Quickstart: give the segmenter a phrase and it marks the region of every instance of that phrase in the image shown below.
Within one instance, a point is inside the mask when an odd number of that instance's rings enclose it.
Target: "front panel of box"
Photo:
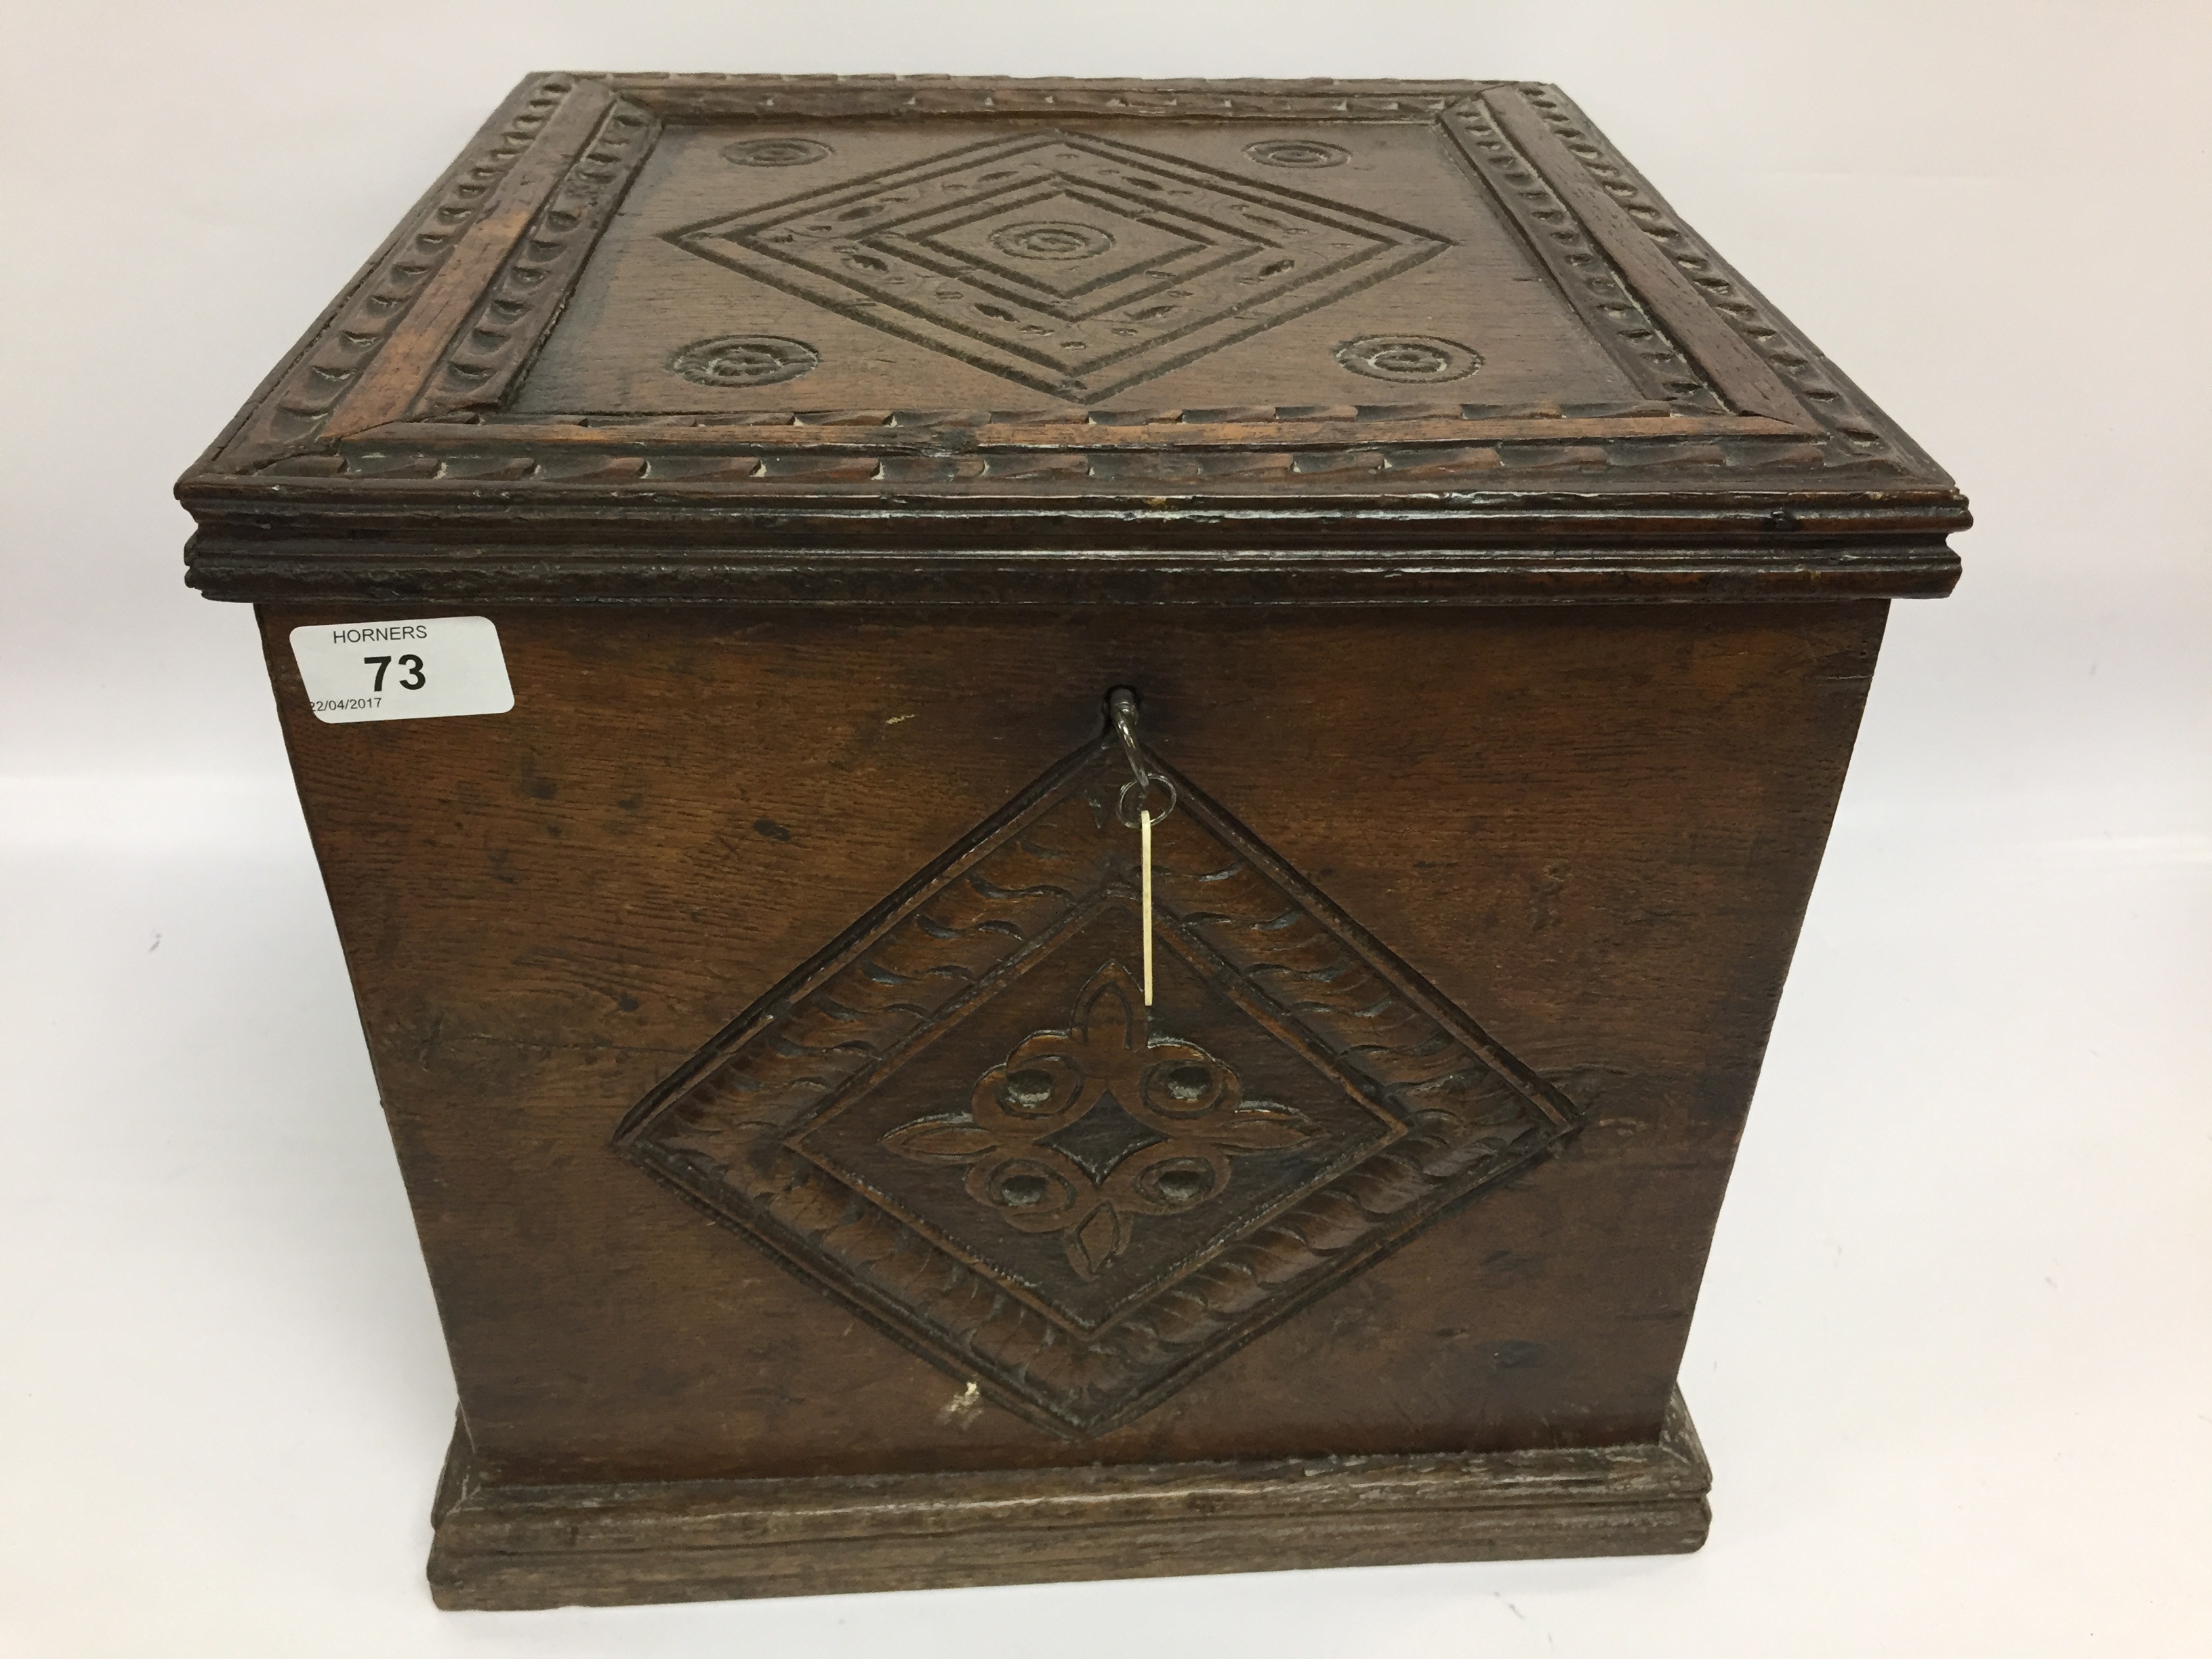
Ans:
[[[927,618],[706,607],[492,607],[515,698],[504,714],[329,726],[310,714],[286,641],[295,625],[374,618],[365,608],[264,607],[271,675],[430,1264],[481,1472],[494,1480],[651,1480],[1141,1463],[1648,1441],[1665,1411],[1726,1173],[1871,673],[1883,604],[945,613]],[[1115,775],[1101,701],[1116,685],[1140,693],[1146,746],[1190,792],[1161,833],[1162,1002],[1142,1012],[1111,969],[1133,958],[1135,838],[1103,810]]]

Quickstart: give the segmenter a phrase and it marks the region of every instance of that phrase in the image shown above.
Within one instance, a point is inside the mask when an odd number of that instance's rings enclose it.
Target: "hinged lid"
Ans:
[[[544,75],[527,80],[179,489],[199,522],[190,579],[217,598],[712,599],[866,603],[1819,597],[1942,593],[1956,578],[1944,535],[1968,520],[1947,477],[1686,227],[1555,88],[1518,83],[1129,82]]]

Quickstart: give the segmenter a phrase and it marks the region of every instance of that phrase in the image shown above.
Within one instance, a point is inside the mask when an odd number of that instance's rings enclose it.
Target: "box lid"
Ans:
[[[201,526],[188,553],[191,581],[216,598],[466,601],[544,599],[845,603],[1812,598],[1942,593],[1958,572],[1943,536],[1970,522],[1952,482],[1675,215],[1555,88],[1521,82],[1157,82],[546,74],[527,79],[178,488]]]

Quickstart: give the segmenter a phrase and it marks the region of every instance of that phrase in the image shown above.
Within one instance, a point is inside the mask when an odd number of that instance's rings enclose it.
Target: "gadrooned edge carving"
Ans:
[[[815,369],[821,361],[819,352],[809,343],[777,336],[731,335],[696,341],[679,349],[669,362],[672,371],[698,385],[717,387],[747,387],[794,380]]]
[[[407,435],[365,434],[332,453],[282,459],[266,470],[281,477],[611,483],[636,480],[701,484],[774,483],[975,484],[1012,480],[1059,488],[1079,483],[1188,484],[1312,477],[1332,483],[1433,481],[1492,471],[1722,467],[1759,472],[1835,464],[1800,433],[1741,433],[1732,416],[1701,424],[1675,420],[1664,403],[1592,404],[1389,404],[1121,412],[846,410],[748,412],[734,422],[702,429],[694,416],[673,425],[646,420],[584,428],[574,418],[413,428]],[[1110,448],[1085,442],[1090,428],[1170,433],[1180,426],[1242,426],[1238,447]],[[1053,447],[995,448],[988,441],[994,427],[1051,431]],[[573,427],[581,442],[526,439],[515,431]],[[1644,423],[1633,435],[1615,435],[1603,423],[1632,420]],[[1504,434],[1483,422],[1513,422]],[[1305,431],[1328,441],[1297,442]],[[697,447],[711,431],[712,453]]]
[[[1341,343],[1333,354],[1337,363],[1346,370],[1367,377],[1407,384],[1441,383],[1463,378],[1481,367],[1483,359],[1471,346],[1437,337],[1393,334],[1364,337]]]
[[[1108,778],[1121,753],[1111,738],[1085,747],[711,1042],[629,1114],[615,1139],[640,1165],[840,1296],[889,1334],[1025,1416],[1064,1435],[1092,1437],[1138,1416],[1204,1370],[1438,1218],[1452,1205],[1532,1162],[1577,1126],[1576,1109],[1295,877],[1186,781],[1175,778],[1185,818],[1236,854],[1235,869],[1200,876],[1159,871],[1160,916],[1188,948],[1272,1000],[1275,1016],[1390,1099],[1409,1132],[1291,1206],[1091,1339],[1076,1336],[848,1188],[787,1145],[794,1126],[916,1031],[939,1024],[1086,904],[1064,869],[1025,847],[1030,832],[1058,810],[1092,812],[1079,792],[1086,774]]]
[[[1700,291],[1706,304],[1772,367],[1819,423],[1832,434],[1833,460],[1863,462],[1886,459],[1897,448],[1833,376],[1826,372],[1819,351],[1755,299],[1712,247],[1667,211],[1632,167],[1556,87],[1527,82],[1516,89],[1595,182],[1617,200]]]
[[[262,398],[225,449],[252,465],[263,463],[270,451],[297,447],[313,440],[341,399],[445,263],[463,234],[561,107],[580,90],[577,77],[557,75],[540,77],[517,102],[511,114],[479,148],[458,161],[434,200],[395,235],[386,252],[341,301],[306,350]]]
[[[1554,437],[1528,429],[1515,437],[1413,441],[1378,433],[1373,441],[1307,447],[1289,443],[1194,453],[1170,448],[1085,449],[1072,434],[1069,448],[906,452],[891,441],[896,430],[887,411],[856,411],[837,440],[801,447],[775,435],[791,424],[749,426],[716,440],[714,452],[657,449],[650,441],[609,428],[603,442],[522,443],[500,438],[497,427],[458,428],[441,442],[364,436],[334,453],[289,458],[268,465],[265,476],[304,480],[421,482],[440,479],[552,484],[618,484],[634,482],[757,488],[896,484],[1063,489],[1097,484],[1194,489],[1309,480],[1322,483],[1438,488],[1440,481],[1463,477],[1488,489],[1505,476],[1598,471],[1631,477],[1646,470],[1713,469],[1755,475],[1835,465],[1819,446],[1801,438],[1688,432],[1678,437],[1615,437],[1565,427]],[[872,445],[858,434],[876,425],[892,431]],[[696,444],[701,434],[695,426],[684,434]]]
[[[1009,79],[989,77],[692,75],[616,73],[605,77],[613,87],[669,118],[852,118],[873,115],[1066,114],[1094,118],[1202,117],[1268,119],[1401,120],[1409,116],[1431,115],[1501,82],[1490,81],[1209,81]]]
[[[1487,179],[1537,255],[1548,266],[1568,301],[1641,389],[1686,413],[1724,414],[1728,406],[1704,374],[1664,330],[1577,216],[1479,102],[1453,110],[1443,125]]]
[[[509,256],[471,320],[449,345],[413,407],[413,418],[431,417],[465,409],[496,407],[617,207],[659,126],[640,106],[617,99]]]

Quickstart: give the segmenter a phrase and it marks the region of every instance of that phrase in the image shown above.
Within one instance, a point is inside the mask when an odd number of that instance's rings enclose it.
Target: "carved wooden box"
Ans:
[[[1709,1239],[1892,599],[1948,592],[1966,504],[1945,476],[1682,222],[1556,89],[1511,83],[1122,83],[545,75],[525,82],[185,481],[194,585],[258,606],[271,678],[448,1337],[461,1400],[430,1569],[442,1605],[491,1607],[1510,1555],[1688,1550],[1705,1536],[1706,1471],[1674,1386]]]

